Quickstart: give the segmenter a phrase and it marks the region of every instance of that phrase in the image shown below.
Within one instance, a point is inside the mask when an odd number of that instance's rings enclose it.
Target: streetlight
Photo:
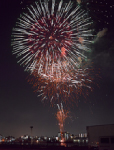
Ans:
[[[32,132],[33,126],[30,126],[31,132],[31,145],[33,143],[32,134]]]

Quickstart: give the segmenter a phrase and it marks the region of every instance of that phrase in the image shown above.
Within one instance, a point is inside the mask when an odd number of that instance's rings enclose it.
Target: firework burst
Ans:
[[[63,105],[66,105],[66,107],[73,105],[75,102],[78,106],[78,99],[80,95],[83,95],[85,98],[85,95],[88,95],[89,91],[91,91],[92,90],[91,85],[93,78],[89,73],[93,71],[88,68],[84,69],[79,69],[74,71],[72,70],[68,73],[64,74],[60,79],[58,78],[54,78],[53,81],[42,77],[36,76],[35,72],[29,77],[28,82],[33,85],[33,87],[38,94],[38,97],[41,97],[41,101],[44,102],[49,102],[46,100],[49,100],[51,105],[53,106],[54,104],[61,103],[61,102],[65,104]],[[71,97],[72,94],[72,99]]]
[[[83,60],[87,59],[86,52],[90,51],[89,47],[88,45],[92,42],[89,40],[92,36],[90,27],[91,23],[90,18],[87,17],[87,13],[82,10],[81,11],[79,6],[74,8],[72,2],[66,3],[61,0],[57,5],[55,0],[47,1],[49,0],[44,0],[44,2],[36,2],[27,9],[27,13],[23,13],[19,18],[15,28],[13,28],[12,38],[13,54],[16,54],[19,59],[17,62],[24,66],[26,71],[29,71],[32,75],[32,73],[37,72],[38,76],[48,79],[52,80],[56,78],[63,80],[63,72],[70,72],[69,68],[74,68],[75,71],[79,68],[80,64]],[[68,65],[70,66],[66,65],[66,61]]]

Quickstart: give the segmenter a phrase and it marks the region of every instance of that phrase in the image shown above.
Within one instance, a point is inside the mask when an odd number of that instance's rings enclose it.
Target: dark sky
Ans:
[[[26,79],[29,73],[24,72],[24,69],[17,64],[17,61],[14,55],[12,55],[11,39],[11,35],[12,29],[15,25],[16,20],[22,10],[21,11],[20,1],[18,0],[15,2],[12,0],[4,0],[4,2],[0,4],[0,14],[1,18],[0,25],[0,82],[0,134],[5,136],[12,135],[16,137],[26,134],[30,134],[30,126],[33,125],[33,135],[42,136],[40,135],[49,136],[57,135],[59,129],[57,120],[54,114],[57,112],[57,108],[56,104],[53,108],[48,105],[50,104],[45,104],[41,102],[36,93],[33,92],[32,86],[28,84]],[[70,117],[66,120],[64,129],[72,134],[76,134],[86,132],[86,126],[94,125],[107,124],[114,124],[114,30],[109,25],[108,30],[104,36],[100,38],[96,37],[95,42],[92,47],[92,54],[91,56],[94,63],[94,69],[100,69],[100,80],[95,79],[94,82],[99,84],[99,87],[93,84],[94,90],[86,98],[86,104],[84,97],[81,96],[78,101],[79,101],[79,105],[74,107],[70,109]],[[114,22],[110,18],[109,23],[112,24]]]

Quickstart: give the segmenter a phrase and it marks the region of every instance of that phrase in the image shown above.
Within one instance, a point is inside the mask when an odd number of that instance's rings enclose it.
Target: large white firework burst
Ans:
[[[32,74],[34,71],[39,76],[43,77],[49,80],[61,79],[63,76],[63,74],[69,74],[72,67],[73,72],[79,68],[81,62],[87,58],[86,52],[90,51],[89,46],[91,42],[90,38],[92,37],[91,30],[89,28],[92,23],[87,15],[87,13],[78,6],[74,8],[72,2],[66,3],[62,0],[56,3],[56,0],[45,0],[42,2],[35,2],[34,4],[27,8],[27,12],[23,13],[18,20],[14,29],[13,27],[12,38],[13,54],[16,54],[18,59],[18,63],[24,66],[26,71],[28,71]]]

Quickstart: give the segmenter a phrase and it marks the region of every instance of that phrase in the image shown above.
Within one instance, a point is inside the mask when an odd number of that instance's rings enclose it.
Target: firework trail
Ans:
[[[57,104],[58,108],[58,113],[57,111],[56,117],[59,123],[58,124],[60,128],[61,138],[61,142],[64,142],[65,141],[64,137],[63,133],[64,135],[64,125],[65,121],[68,116],[69,111],[68,113],[68,111],[64,111],[62,103],[60,104],[62,105]]]
[[[53,79],[63,79],[63,75],[70,72],[70,68],[75,71],[79,68],[82,61],[87,59],[86,52],[90,51],[89,46],[91,42],[92,32],[89,28],[92,23],[85,12],[86,11],[80,10],[79,6],[74,8],[72,2],[66,3],[61,0],[57,5],[55,0],[50,1],[44,0],[44,2],[36,2],[27,9],[27,13],[23,13],[18,20],[14,29],[13,27],[12,40],[13,51],[12,53],[16,55],[18,59],[18,63],[24,67],[27,72],[28,70],[31,74],[35,72],[39,76],[53,81]]]

